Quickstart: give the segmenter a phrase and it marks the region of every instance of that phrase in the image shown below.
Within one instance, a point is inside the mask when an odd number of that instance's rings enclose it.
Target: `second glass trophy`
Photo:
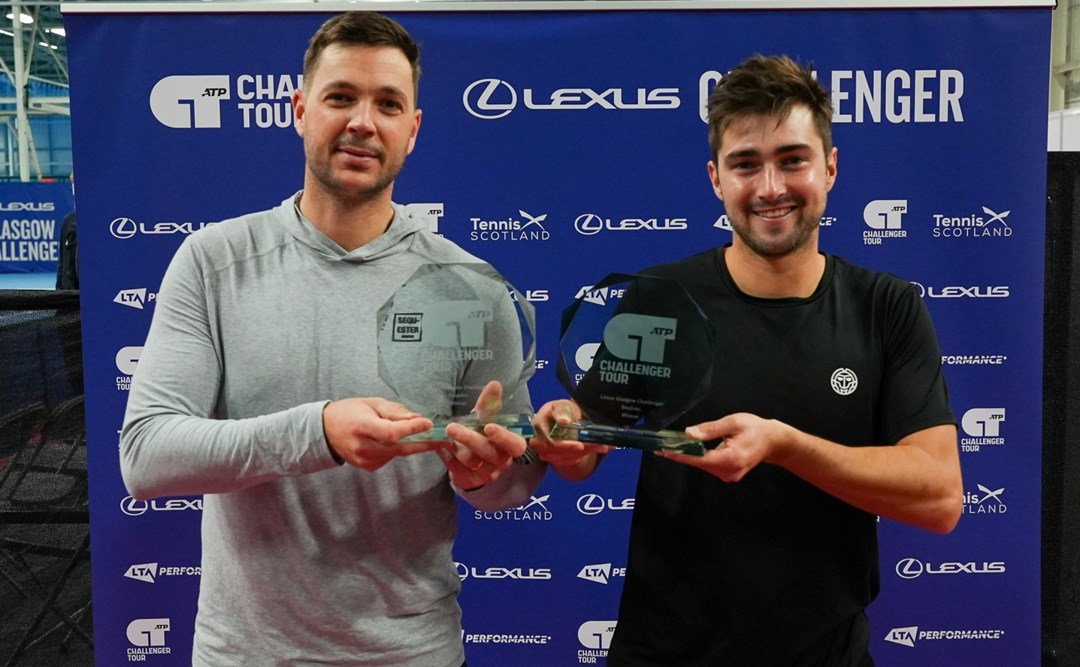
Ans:
[[[435,423],[431,432],[411,436],[405,440],[446,440],[445,428],[450,422],[460,423],[479,431],[488,423],[497,422],[526,437],[532,435],[531,416],[527,382],[535,370],[535,315],[531,304],[490,265],[483,263],[433,263],[420,266],[377,312],[377,340],[380,377],[395,393],[398,400]],[[481,418],[471,412],[482,390],[492,379],[502,383],[504,409],[515,410]]]
[[[707,392],[712,381],[715,336],[713,326],[686,289],[674,279],[636,274],[611,274],[582,294],[563,314],[557,369],[559,380],[586,414],[587,419],[553,427],[551,438],[649,450],[665,450],[694,455],[704,455],[705,443],[688,438],[683,432],[665,428],[699,402]]]

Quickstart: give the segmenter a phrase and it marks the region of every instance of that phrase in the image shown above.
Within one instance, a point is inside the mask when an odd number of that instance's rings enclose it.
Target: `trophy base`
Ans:
[[[556,440],[574,440],[582,442],[651,451],[667,451],[696,456],[704,456],[706,449],[702,441],[690,439],[683,432],[672,430],[651,431],[639,429],[617,427],[597,424],[585,421],[574,421],[567,425],[557,424],[551,429],[551,439]]]
[[[483,433],[483,427],[490,423],[500,424],[512,432],[525,438],[530,438],[535,434],[531,421],[531,415],[525,414],[500,414],[492,418],[481,421],[473,413],[456,419],[451,419],[444,417],[432,417],[433,428],[427,431],[402,438],[401,442],[450,440],[446,433],[446,428],[454,422],[478,433]]]

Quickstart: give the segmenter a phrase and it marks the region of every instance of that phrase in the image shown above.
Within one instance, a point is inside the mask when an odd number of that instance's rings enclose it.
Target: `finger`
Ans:
[[[510,457],[515,457],[522,456],[527,448],[527,443],[524,437],[514,432],[499,424],[486,424],[484,427],[484,434],[490,443],[503,453]]]
[[[479,396],[473,410],[477,415],[480,422],[489,421],[495,419],[502,407],[503,391],[502,385],[497,381],[491,381],[484,387]]]
[[[424,433],[431,430],[433,425],[430,419],[419,417],[406,418],[394,421],[383,419],[373,420],[363,426],[364,434],[371,439],[383,442],[396,442],[408,436]]]
[[[445,451],[453,445],[449,441],[441,440],[434,441],[430,440],[398,442],[393,444],[398,456],[405,456],[432,451]]]
[[[704,441],[716,439],[720,439],[726,435],[730,435],[730,433],[725,433],[726,429],[722,429],[720,425],[720,421],[712,421],[688,427],[684,430],[687,437],[697,440]]]
[[[590,443],[580,443],[583,445],[585,452],[590,453],[603,454],[607,454],[617,448],[615,446]]]
[[[446,433],[457,445],[470,451],[479,458],[494,462],[498,457],[498,450],[485,434],[477,432],[461,424],[454,423],[447,426]]]
[[[455,482],[462,481],[462,478],[468,478],[472,474],[469,468],[457,458],[450,448],[436,451],[438,455],[450,473]]]
[[[407,419],[421,416],[421,415],[404,404],[379,397],[374,397],[369,399],[366,399],[370,407],[382,418],[393,420]]]
[[[689,455],[668,451],[653,451],[654,455],[671,460],[678,463],[698,468],[706,468],[708,464],[703,457]]]
[[[572,402],[568,401],[562,401],[557,404],[553,410],[554,422],[562,424],[568,424],[578,418]]]

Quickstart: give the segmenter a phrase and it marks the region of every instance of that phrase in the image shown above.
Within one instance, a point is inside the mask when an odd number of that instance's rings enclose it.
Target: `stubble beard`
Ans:
[[[749,212],[745,214],[743,221],[737,221],[730,215],[733,231],[739,238],[741,242],[757,255],[766,258],[780,258],[797,252],[808,246],[817,230],[824,211],[816,212],[809,212],[804,210],[800,215],[797,223],[787,235],[776,237],[768,237],[754,232],[746,221],[750,216]]]
[[[404,157],[392,162],[388,160],[386,152],[382,151],[380,173],[371,184],[360,188],[348,185],[334,174],[334,170],[331,165],[332,156],[324,160],[312,160],[310,154],[307,162],[309,171],[322,190],[343,202],[358,204],[374,200],[384,193],[393,184],[404,165]]]

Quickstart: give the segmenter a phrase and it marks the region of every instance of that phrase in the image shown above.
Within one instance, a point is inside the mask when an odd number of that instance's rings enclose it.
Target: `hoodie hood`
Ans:
[[[302,190],[281,203],[280,208],[290,207],[294,213],[286,216],[288,230],[293,237],[327,259],[332,260],[358,263],[369,262],[408,250],[416,234],[427,229],[425,222],[405,211],[404,206],[391,202],[394,214],[390,224],[385,232],[370,242],[351,251],[347,251],[321,231],[300,213],[299,204]]]

